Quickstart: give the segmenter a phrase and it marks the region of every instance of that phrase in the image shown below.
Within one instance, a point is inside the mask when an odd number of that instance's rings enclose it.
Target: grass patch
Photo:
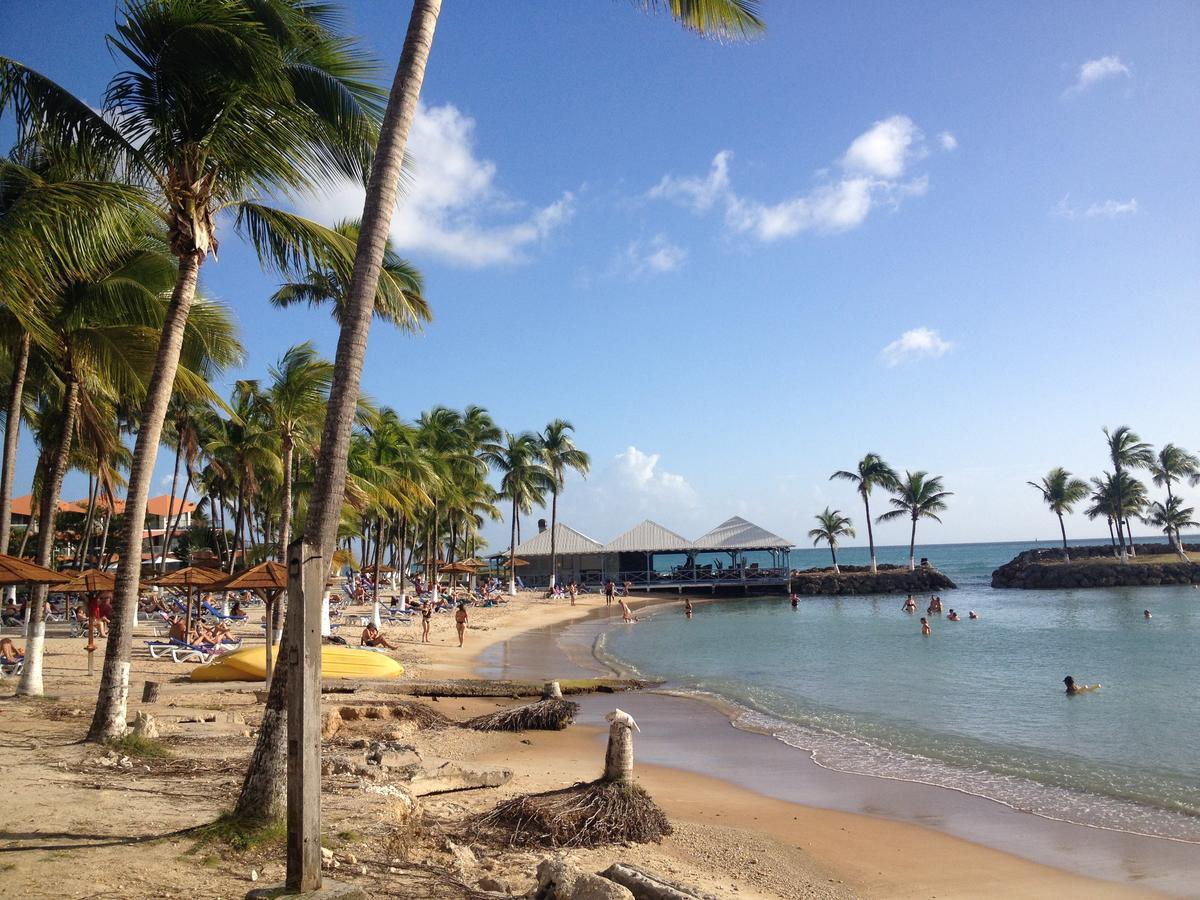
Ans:
[[[1124,565],[1119,558],[1112,556],[1072,558],[1068,564],[1060,557],[1052,559],[1040,560],[1039,564],[1080,567],[1091,565],[1100,565],[1113,566]],[[1130,567],[1154,565],[1174,565],[1183,564],[1185,560],[1173,551],[1168,553],[1145,556],[1141,555],[1128,557],[1128,563]],[[1189,554],[1189,561],[1194,561]]]
[[[168,758],[172,756],[171,751],[161,741],[131,732],[123,736],[109,740],[106,745],[113,750],[125,755],[143,758]]]
[[[16,867],[16,863],[5,863],[0,865],[0,872],[8,872],[13,871]]]
[[[358,842],[362,839],[362,835],[358,831],[353,830],[339,832],[337,835],[338,839],[345,843],[354,843]]]
[[[266,823],[250,823],[237,818],[230,814],[225,814],[212,823],[196,829],[193,834],[197,840],[196,850],[214,843],[224,844],[237,851],[247,851],[285,842],[287,835],[287,825],[284,819]]]

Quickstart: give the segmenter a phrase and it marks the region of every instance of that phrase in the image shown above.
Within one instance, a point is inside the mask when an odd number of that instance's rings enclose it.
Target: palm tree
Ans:
[[[1174,495],[1164,503],[1156,501],[1150,504],[1142,519],[1145,524],[1162,529],[1172,546],[1185,562],[1191,563],[1180,541],[1179,536],[1182,529],[1197,526],[1200,522],[1193,520],[1195,510],[1191,507],[1183,507],[1183,499]]]
[[[283,561],[290,541],[293,506],[293,454],[298,447],[309,454],[315,450],[316,436],[323,418],[328,391],[333,375],[332,364],[320,357],[312,343],[306,341],[289,349],[270,370],[271,382],[261,399],[262,413],[277,431],[280,449],[280,465],[282,476],[280,507],[278,558]]]
[[[1173,443],[1169,443],[1160,449],[1149,469],[1153,482],[1157,486],[1166,488],[1168,504],[1174,498],[1172,487],[1174,482],[1186,482],[1193,487],[1200,483],[1200,458]]]
[[[515,550],[517,543],[517,522],[520,514],[530,512],[535,505],[543,505],[545,493],[554,487],[554,475],[544,462],[540,438],[531,432],[524,432],[518,435],[506,432],[503,446],[495,467],[502,473],[500,495],[511,502],[511,533],[509,559],[510,576],[509,595],[516,595]]]
[[[815,516],[819,526],[808,531],[808,537],[812,538],[815,547],[822,542],[828,543],[832,556],[834,572],[840,574],[836,556],[836,551],[840,537],[854,537],[855,533],[850,519],[842,515],[841,510],[832,510],[827,506],[823,512]]]
[[[1064,513],[1072,513],[1074,504],[1088,497],[1089,485],[1081,479],[1075,478],[1064,467],[1054,467],[1042,478],[1040,483],[1026,482],[1041,492],[1045,503],[1058,519],[1062,536],[1064,561],[1070,561],[1064,522]]]
[[[415,0],[381,129],[366,192],[360,235],[335,358],[335,372],[317,466],[306,528],[306,542],[321,558],[329,559],[335,546],[346,479],[346,463],[373,308],[396,202],[403,159],[416,110],[442,0]],[[670,13],[687,27],[704,34],[737,37],[762,29],[751,0],[670,0]],[[242,793],[255,781],[259,797],[270,797],[272,805],[258,803],[259,811],[275,812],[280,794],[282,729],[262,729]],[[295,773],[297,790],[319,759],[319,730],[309,726],[299,744],[304,767]],[[289,860],[288,887],[293,890],[310,890],[320,886],[320,869],[309,865],[295,872]],[[297,670],[294,676],[308,694],[320,690],[314,671],[303,675]],[[282,710],[286,698],[282,684],[292,678],[275,680],[281,687],[268,700],[268,709]],[[320,602],[320,588],[314,584],[305,594],[305,606],[315,614]],[[315,637],[309,634],[298,657],[320,654]],[[305,821],[303,839],[307,846],[320,839]]]
[[[586,477],[590,467],[590,459],[587,453],[577,447],[570,433],[574,430],[573,424],[561,419],[555,419],[548,424],[539,437],[542,458],[552,477],[551,491],[552,499],[551,522],[551,558],[549,587],[553,589],[556,583],[557,571],[556,536],[555,531],[558,495],[565,486],[566,469],[571,469]]]
[[[880,523],[905,517],[911,518],[910,555],[910,570],[915,570],[915,536],[918,519],[928,518],[940,523],[941,521],[937,514],[948,508],[944,500],[953,493],[943,490],[942,476],[930,476],[924,471],[911,472],[906,471],[904,479],[900,480],[893,490],[894,496],[888,499],[893,509],[879,516],[876,521]]]
[[[830,480],[840,479],[852,482],[863,500],[867,523],[870,554],[870,568],[872,575],[877,573],[876,555],[873,539],[873,533],[869,502],[870,493],[875,486],[887,490],[894,490],[899,482],[895,471],[877,454],[872,452],[865,455],[854,471],[840,470],[830,475]]]
[[[1124,508],[1122,493],[1124,486],[1123,473],[1130,468],[1148,468],[1154,463],[1154,457],[1150,445],[1141,441],[1140,437],[1127,426],[1122,425],[1112,430],[1104,427],[1103,432],[1116,478],[1114,483],[1116,490],[1115,503],[1119,510]],[[1129,551],[1118,519],[1117,535],[1119,539],[1120,559],[1123,564],[1128,562]],[[1130,534],[1130,546],[1132,543],[1132,535]]]
[[[127,533],[117,574],[113,619],[98,704],[89,737],[99,742],[124,732],[132,621],[140,571],[140,541],[158,447],[202,263],[217,250],[216,217],[220,209],[237,209],[238,223],[264,261],[295,270],[328,254],[349,259],[347,243],[320,226],[250,201],[255,194],[304,190],[345,176],[361,177],[369,163],[379,120],[381,92],[367,81],[372,68],[354,45],[333,30],[336,19],[326,6],[296,0],[165,0],[129,3],[108,42],[130,66],[111,80],[99,113],[44,76],[12,60],[0,57],[0,103],[17,111],[18,138],[55,146],[73,144],[89,155],[117,160],[125,177],[146,188],[167,223],[170,249],[177,261],[175,279],[142,408],[125,513]]]

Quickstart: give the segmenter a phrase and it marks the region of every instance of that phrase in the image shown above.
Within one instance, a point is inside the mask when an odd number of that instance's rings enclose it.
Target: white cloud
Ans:
[[[881,350],[880,357],[885,364],[892,367],[925,358],[938,358],[953,348],[953,344],[940,336],[937,331],[924,327],[918,327],[905,332],[897,339],[888,344]]]
[[[1098,82],[1118,77],[1132,78],[1132,73],[1129,67],[1117,56],[1111,55],[1087,61],[1080,66],[1076,81],[1063,92],[1064,98],[1080,94]]]
[[[413,161],[413,181],[399,201],[392,223],[392,238],[401,252],[423,251],[469,268],[525,261],[530,250],[571,219],[574,211],[574,196],[568,191],[544,207],[530,209],[528,205],[508,195],[496,185],[496,164],[476,156],[474,121],[451,104],[431,107],[419,105],[409,138],[408,153]],[[303,198],[298,205],[304,214],[324,222],[361,215],[364,193],[361,186],[347,184],[341,189]]]
[[[957,149],[958,145],[958,141],[955,135],[948,131],[943,131],[937,136],[942,149],[948,152]]]
[[[733,153],[724,149],[715,156],[708,172],[704,177],[666,175],[647,194],[648,198],[671,200],[699,215],[716,207],[723,208],[727,228],[768,243],[804,232],[839,233],[858,227],[878,204],[896,207],[903,197],[923,195],[929,187],[926,174],[904,182],[910,164],[928,155],[922,131],[906,116],[897,115],[878,122],[854,139],[839,161],[841,177],[826,180],[807,192],[772,204],[742,197],[732,187],[728,169]]]
[[[708,527],[696,490],[683,476],[662,468],[660,454],[647,452],[631,445],[591,473],[586,481],[572,480],[563,496],[570,505],[567,512],[560,500],[560,520],[564,520],[603,541],[617,535],[643,518],[652,518],[681,533]]]
[[[671,241],[665,234],[660,233],[648,240],[639,239],[631,242],[618,254],[613,266],[614,273],[634,278],[649,274],[660,274],[676,271],[682,267],[687,258],[687,250]]]
[[[1094,202],[1082,209],[1072,205],[1068,195],[1064,195],[1051,210],[1051,215],[1071,220],[1083,218],[1101,218],[1112,219],[1122,215],[1132,215],[1137,213],[1139,209],[1136,197],[1125,201],[1110,199],[1100,202]]]

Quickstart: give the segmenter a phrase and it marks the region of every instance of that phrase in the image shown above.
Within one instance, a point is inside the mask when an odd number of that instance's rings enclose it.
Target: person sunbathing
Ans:
[[[154,595],[148,604],[143,602],[143,612],[148,614],[156,612],[170,613],[171,610],[167,607],[160,597]]]
[[[380,647],[388,649],[397,649],[397,645],[393,645],[387,641],[375,624],[371,621],[364,629],[361,636],[360,645],[368,647]]]
[[[169,631],[167,636],[169,640],[185,643],[187,638],[186,626],[183,620],[178,616],[174,616],[171,620]]]
[[[210,628],[197,621],[194,631],[192,643],[197,646],[202,644],[215,646],[222,643],[234,643],[228,624],[222,623]]]
[[[9,661],[21,659],[25,656],[23,648],[17,648],[9,637],[0,638],[0,656]]]

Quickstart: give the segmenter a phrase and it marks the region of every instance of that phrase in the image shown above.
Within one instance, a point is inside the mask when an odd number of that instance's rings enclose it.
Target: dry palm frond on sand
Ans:
[[[464,723],[465,727],[481,731],[503,731],[518,732],[528,730],[563,730],[572,723],[579,709],[578,704],[560,699],[547,699],[536,703],[504,710],[470,719]]]
[[[639,843],[656,842],[673,831],[665,814],[644,789],[630,781],[599,781],[581,782],[564,789],[512,798],[499,804],[479,820],[480,824],[509,832],[509,845],[551,848],[583,848],[629,842]]]

